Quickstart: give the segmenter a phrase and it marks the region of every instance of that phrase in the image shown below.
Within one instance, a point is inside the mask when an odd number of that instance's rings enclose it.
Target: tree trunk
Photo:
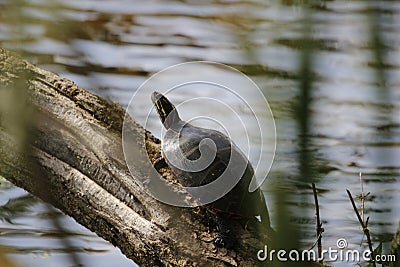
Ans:
[[[139,169],[132,175],[126,165],[122,149],[121,130],[125,112],[120,105],[109,102],[48,71],[39,68],[4,49],[0,49],[0,175],[58,208],[84,226],[119,248],[126,256],[142,266],[258,266],[257,251],[264,248],[264,242],[252,232],[245,230],[238,224],[234,226],[239,236],[239,243],[233,250],[215,249],[214,245],[203,240],[213,238],[212,229],[205,224],[209,219],[207,214],[198,209],[180,208],[162,204],[145,193],[140,182],[144,178]],[[146,144],[151,160],[156,159],[160,149],[159,141],[133,121],[131,131],[147,136]]]

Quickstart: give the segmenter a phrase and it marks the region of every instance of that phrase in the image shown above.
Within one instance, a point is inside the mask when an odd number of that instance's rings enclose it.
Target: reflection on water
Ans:
[[[299,56],[304,45],[302,33],[303,12],[301,6],[295,6],[296,1],[269,2],[265,1],[168,1],[88,1],[4,0],[0,2],[1,11],[0,36],[1,46],[18,51],[31,61],[73,80],[78,84],[113,101],[117,101],[126,107],[133,91],[152,74],[174,64],[192,60],[210,60],[234,66],[249,75],[260,87],[269,101],[276,120],[278,142],[276,159],[264,188],[267,193],[274,187],[291,189],[292,198],[288,200],[292,213],[289,217],[303,228],[302,244],[308,248],[314,241],[314,210],[310,187],[296,181],[298,170],[298,138],[294,107],[298,99]],[[335,246],[337,238],[346,238],[351,248],[359,248],[362,235],[345,192],[348,187],[354,195],[360,193],[358,172],[362,169],[365,191],[372,193],[365,204],[374,241],[389,240],[400,218],[400,89],[400,49],[400,3],[380,1],[378,7],[382,12],[380,23],[385,50],[383,69],[385,77],[383,87],[377,74],[370,25],[370,8],[362,1],[327,1],[315,6],[312,36],[314,89],[312,93],[311,113],[312,117],[308,148],[312,156],[313,179],[320,190],[319,200],[325,231],[323,239],[324,246]],[[0,213],[2,217],[0,243],[9,247],[16,254],[21,253],[28,254],[23,261],[28,262],[33,256],[41,267],[43,257],[54,266],[65,258],[66,250],[60,249],[54,226],[46,225],[49,215],[41,202],[28,196],[21,190],[8,186],[2,188]],[[70,219],[62,217],[63,224],[73,228],[68,234],[74,245],[71,249],[86,257],[89,267],[101,258],[109,262],[124,261],[124,257],[115,255],[115,250],[74,224]],[[204,96],[202,91],[192,90],[174,100],[178,102],[196,96]],[[274,199],[268,196],[270,208],[274,214]],[[149,125],[159,124],[153,113]],[[95,258],[83,251],[97,251]],[[184,113],[190,117],[190,109]]]
[[[110,258],[118,266],[132,266],[132,262],[120,255],[120,252],[88,230],[78,224],[72,219],[32,196],[25,191],[12,185],[7,181],[1,178],[0,195],[0,253],[7,253],[14,262],[20,266],[57,266],[61,267],[70,266],[76,266],[78,262],[86,266],[109,266]],[[78,261],[74,263],[74,258],[70,255],[77,257]]]

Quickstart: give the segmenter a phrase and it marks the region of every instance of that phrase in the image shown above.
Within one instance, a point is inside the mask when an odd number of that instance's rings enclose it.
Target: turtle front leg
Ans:
[[[213,240],[214,244],[218,247],[223,247],[227,249],[228,249],[232,248],[235,244],[236,243],[236,239],[232,230],[230,226],[229,217],[229,215],[221,213],[217,213],[216,215],[217,233]]]
[[[166,167],[167,167],[167,165],[166,161],[164,157],[160,157],[156,159],[153,163],[153,167],[159,172],[160,169]]]

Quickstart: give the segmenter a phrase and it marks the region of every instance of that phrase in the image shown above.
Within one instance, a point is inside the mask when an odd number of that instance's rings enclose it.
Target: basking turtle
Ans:
[[[253,218],[260,215],[262,224],[268,229],[270,229],[270,220],[263,193],[258,189],[250,193],[248,189],[254,174],[253,168],[248,160],[236,145],[225,135],[219,131],[197,127],[181,120],[175,107],[167,98],[158,92],[152,93],[152,101],[164,126],[167,130],[162,141],[162,157],[158,159],[154,163],[154,167],[158,170],[166,164],[172,169],[178,180],[184,187],[193,187],[202,186],[212,182],[218,178],[224,173],[224,177],[235,177],[235,169],[227,170],[229,162],[235,154],[238,165],[242,164],[244,171],[242,175],[236,184],[227,194],[213,202],[206,205],[206,208],[216,215],[217,234],[212,241],[219,247],[231,248],[234,244],[236,239],[230,228],[230,222],[231,218]],[[165,155],[184,155],[181,158],[177,157],[178,160],[187,161],[197,161],[201,156],[201,141],[205,139],[211,139],[214,143],[216,147],[216,152],[212,162],[205,168],[197,171],[191,171],[184,168],[182,169],[171,163]],[[198,198],[201,204],[201,196],[196,195],[188,190],[196,198]]]

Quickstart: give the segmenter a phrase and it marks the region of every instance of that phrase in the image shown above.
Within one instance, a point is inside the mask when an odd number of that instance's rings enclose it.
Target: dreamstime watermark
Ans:
[[[328,249],[323,249],[321,252],[321,257],[318,257],[317,252],[313,250],[297,250],[293,249],[288,251],[283,249],[277,250],[273,249],[269,250],[267,245],[262,249],[257,252],[257,259],[260,261],[278,261],[285,262],[290,261],[294,262],[311,261],[319,261],[323,260],[327,262],[335,262],[339,261],[344,262],[368,262],[372,261],[379,262],[396,262],[396,255],[391,254],[387,255],[375,255],[373,260],[370,250],[365,250],[361,251],[353,249],[346,249],[348,245],[347,240],[343,238],[338,239],[336,244],[336,248],[329,247]]]
[[[267,176],[274,158],[276,145],[276,130],[272,112],[266,99],[259,87],[248,76],[233,68],[216,62],[200,61],[178,64],[167,68],[155,74],[145,81],[134,93],[128,106],[123,126],[122,137],[124,155],[128,167],[133,177],[140,170],[141,176],[148,177],[142,183],[144,190],[158,200],[167,204],[183,207],[192,207],[213,202],[221,198],[231,190],[248,171],[248,158],[252,162],[254,174],[249,185],[247,189],[250,193],[257,189]],[[220,131],[235,142],[230,146],[230,157],[225,170],[217,177],[207,184],[199,186],[185,187],[169,183],[153,167],[147,152],[145,131],[135,131],[135,123],[139,124],[161,138],[164,157],[170,166],[187,173],[200,173],[212,165],[216,156],[216,150],[218,145],[224,144],[219,134],[205,135],[198,145],[200,157],[194,160],[189,159],[185,153],[174,149],[170,152],[171,145],[180,147],[181,132],[185,132],[188,124]],[[150,98],[154,91],[158,92],[166,97],[173,103],[183,123],[174,126],[174,130],[180,133],[171,138],[171,134],[160,121],[149,120],[155,116],[155,108]],[[201,203],[191,200],[189,195],[184,193],[185,191],[201,199]],[[169,134],[170,139],[164,138]],[[191,145],[196,146],[193,140]]]

